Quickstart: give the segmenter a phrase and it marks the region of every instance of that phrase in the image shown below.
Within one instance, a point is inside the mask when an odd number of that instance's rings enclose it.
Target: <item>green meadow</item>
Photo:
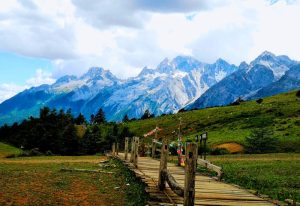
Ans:
[[[157,125],[164,130],[159,132],[159,137],[166,136],[175,140],[176,136],[173,131],[178,129],[179,125],[179,119],[182,118],[182,130],[185,140],[190,139],[195,139],[195,135],[204,131],[208,131],[208,144],[211,146],[229,142],[235,142],[243,145],[245,142],[245,137],[249,135],[253,129],[268,128],[273,131],[273,136],[280,140],[280,152],[300,152],[300,98],[296,96],[296,91],[281,94],[269,97],[263,99],[262,104],[255,101],[242,102],[240,105],[209,108],[196,110],[161,116],[156,118],[134,121],[126,123],[130,130],[138,136],[141,136],[151,130]]]

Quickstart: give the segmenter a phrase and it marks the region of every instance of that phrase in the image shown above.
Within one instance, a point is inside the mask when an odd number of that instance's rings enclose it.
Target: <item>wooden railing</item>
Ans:
[[[223,175],[223,171],[222,168],[211,163],[208,160],[200,159],[201,158],[197,159],[197,164],[202,166],[208,169],[217,173],[217,179],[220,181],[221,180]]]
[[[180,186],[176,181],[176,180],[169,171],[168,172],[167,166],[169,151],[169,147],[167,138],[164,138],[163,141],[161,151],[161,157],[160,162],[159,173],[158,186],[160,190],[164,190],[167,182],[171,189],[175,194],[176,194],[182,197],[184,197],[184,204],[185,206],[189,206],[194,205],[195,191],[195,179],[197,156],[197,145],[194,143],[188,143],[187,148],[187,152],[188,156],[186,157],[185,176],[185,180],[184,187]]]
[[[197,160],[197,145],[194,143],[189,143],[187,146],[187,153],[188,155],[186,159],[185,174],[185,180],[184,187],[177,183],[174,177],[168,170],[167,165],[168,161],[169,151],[168,139],[164,137],[163,141],[162,146],[160,150],[161,154],[159,172],[158,183],[158,187],[161,191],[165,189],[167,183],[172,191],[179,196],[184,198],[184,206],[190,206],[194,205],[195,191],[195,176]],[[131,143],[131,150],[130,161],[137,169],[138,163],[138,155],[139,141],[139,137],[133,137]],[[129,139],[125,137],[125,160],[129,159],[128,158],[128,152]],[[113,142],[112,149],[112,155],[115,156],[118,152],[118,144]],[[158,150],[156,147],[152,150],[154,154]],[[154,144],[160,144],[158,142]]]
[[[167,138],[163,138],[163,142],[153,141],[152,146],[152,157],[154,157],[156,151],[160,151],[160,161],[158,181],[158,187],[161,191],[165,189],[167,183],[172,191],[179,196],[184,198],[184,206],[189,206],[194,205],[195,191],[195,176],[197,165],[198,164],[205,167],[218,173],[218,178],[220,179],[222,175],[222,168],[212,164],[208,160],[198,159],[198,147],[197,143],[189,142],[186,143],[185,160],[185,174],[184,187],[177,183],[176,179],[173,176],[168,169],[169,146]],[[131,149],[130,161],[137,169],[138,165],[139,138],[139,137],[133,137],[131,141]],[[129,159],[128,158],[129,148],[129,139],[127,136],[125,139],[125,160]],[[119,148],[118,143],[113,143],[112,148],[112,155],[118,154],[118,150]],[[160,150],[157,148],[157,144],[162,145]]]
[[[199,156],[198,155],[197,164],[198,165],[199,165],[206,168],[207,169],[211,171],[213,171],[217,173],[217,180],[221,181],[220,180],[222,179],[223,173],[222,167],[212,164],[210,161],[203,159],[199,158]],[[151,151],[156,151],[161,152],[160,149],[157,149],[156,145],[161,145],[162,143],[158,141],[154,140],[153,139],[154,146],[155,144],[155,149]],[[185,158],[185,155],[180,155],[184,158]],[[154,153],[152,153],[152,157],[154,157]],[[178,165],[180,165],[180,162],[178,162]],[[186,151],[186,148],[185,149]]]

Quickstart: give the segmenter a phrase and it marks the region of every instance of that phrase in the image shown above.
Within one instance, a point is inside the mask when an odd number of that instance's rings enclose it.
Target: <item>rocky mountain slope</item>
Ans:
[[[291,91],[291,90],[299,88],[300,80],[299,62],[290,59],[286,56],[276,56],[269,52],[263,52],[263,53],[248,65],[248,64],[244,62],[240,64],[239,69],[226,77],[211,87],[199,98],[193,103],[185,107],[188,109],[227,105],[233,102],[239,98],[246,100],[273,95],[283,92]]]
[[[209,64],[201,62],[189,56],[179,56],[171,60],[165,59],[158,65],[156,69],[152,69],[145,67],[138,76],[125,80],[121,80],[114,76],[110,71],[95,67],[90,69],[88,72],[80,77],[72,76],[65,76],[60,78],[52,85],[44,85],[26,90],[9,99],[0,104],[0,124],[7,123],[12,123],[15,121],[19,121],[32,115],[37,115],[42,106],[65,110],[71,108],[74,115],[78,115],[81,111],[89,120],[90,115],[96,113],[99,108],[103,109],[108,120],[119,121],[127,114],[131,118],[139,118],[147,108],[155,115],[160,115],[164,113],[172,113],[176,112],[187,104],[200,97],[205,91],[228,75],[237,70],[237,66],[231,65],[222,59],[218,59],[214,64]]]

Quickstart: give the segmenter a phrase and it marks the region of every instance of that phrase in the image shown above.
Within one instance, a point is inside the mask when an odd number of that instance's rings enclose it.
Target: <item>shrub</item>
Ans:
[[[245,100],[243,100],[240,96],[238,99],[231,103],[230,102],[230,106],[234,106],[239,105],[243,102],[245,102]]]
[[[300,120],[298,120],[294,122],[295,125],[300,126]]]
[[[263,100],[262,98],[258,99],[255,101],[259,104],[260,104],[264,101]]]
[[[49,151],[46,151],[45,155],[48,156],[53,156],[54,154],[50,151],[52,150],[47,150]]]
[[[179,110],[178,113],[187,112],[185,111],[188,111],[183,108]]]
[[[223,148],[213,148],[212,150],[211,148],[210,154],[213,155],[223,155],[230,154],[230,153],[227,149]]]
[[[267,153],[276,152],[279,144],[279,140],[278,139],[273,137],[273,133],[271,130],[264,128],[259,129],[253,130],[250,136],[246,137],[245,141],[246,143],[246,148],[245,148],[247,153]]]
[[[275,115],[275,116],[280,117],[285,115],[283,113],[279,111],[280,112],[276,112]]]
[[[300,90],[298,90],[296,94],[297,97],[300,97]]]

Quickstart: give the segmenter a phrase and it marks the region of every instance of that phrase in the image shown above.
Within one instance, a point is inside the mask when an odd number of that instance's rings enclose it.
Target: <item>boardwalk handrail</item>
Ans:
[[[242,205],[246,204],[257,205],[271,205],[266,201],[234,186],[227,185],[224,188],[224,183],[217,182],[208,177],[207,176],[208,181],[203,181],[197,178],[198,185],[196,194],[195,186],[196,182],[196,163],[201,162],[209,166],[213,165],[207,161],[198,160],[197,148],[197,144],[191,142],[187,143],[185,161],[186,162],[184,170],[174,165],[167,168],[168,160],[168,145],[165,141],[165,145],[161,149],[162,153],[159,168],[157,166],[157,161],[146,157],[139,160],[139,168],[137,169],[130,163],[126,163],[135,173],[141,180],[147,184],[146,191],[150,193],[150,198],[155,201],[150,203],[167,202],[160,205],[172,205],[177,204],[187,206],[191,206],[195,204],[208,205],[214,204],[215,205]],[[135,155],[139,145],[135,143],[137,142],[132,140]],[[156,185],[157,179],[157,170],[159,170],[159,184]],[[115,143],[112,148],[116,153],[117,143]],[[182,178],[184,174],[184,188],[182,184]],[[128,141],[125,141],[125,148],[128,147]],[[169,187],[165,189],[167,183]],[[152,204],[156,206],[161,204]],[[209,191],[205,191],[207,187]],[[202,188],[199,188],[200,183]],[[125,153],[129,151],[126,149]],[[156,172],[153,171],[155,167]],[[175,171],[174,175],[171,174]],[[160,188],[163,192],[159,191]],[[179,183],[176,182],[176,178]],[[158,189],[158,185],[160,185],[159,189]]]
[[[194,205],[195,191],[195,179],[197,156],[197,144],[193,143],[189,143],[187,146],[187,152],[186,161],[187,163],[185,169],[185,177],[184,188],[183,188],[177,183],[175,179],[167,169],[168,153],[169,153],[168,149],[169,147],[167,138],[163,138],[163,144],[161,150],[161,157],[159,171],[159,175],[158,186],[160,190],[164,190],[166,182],[167,182],[173,192],[178,195],[182,197],[184,197],[184,206],[190,206]]]
[[[183,188],[177,183],[175,179],[167,169],[168,153],[168,140],[169,139],[165,138],[163,140],[161,152],[161,156],[159,172],[159,177],[158,186],[160,189],[161,190],[165,189],[165,183],[167,182],[170,187],[174,193],[182,197],[184,196],[184,188]]]
[[[174,193],[181,197],[184,197],[184,188],[179,185],[169,171],[165,170],[163,170],[162,173],[171,189]]]
[[[221,180],[223,173],[222,167],[217,166],[211,163],[207,160],[202,159],[198,158],[197,160],[197,164],[202,166],[217,173],[218,180]]]
[[[199,158],[198,160],[197,158],[197,164],[202,166],[208,169],[217,173],[217,179],[220,181],[222,179],[223,173],[222,167],[220,167],[216,165],[213,164],[207,160]],[[158,141],[153,139],[153,140],[154,145],[161,145],[164,144]],[[155,147],[154,151],[162,152],[161,151],[161,149],[156,148],[156,146]],[[185,157],[185,155],[182,155],[182,157]],[[152,157],[154,157],[153,155],[152,153]]]

